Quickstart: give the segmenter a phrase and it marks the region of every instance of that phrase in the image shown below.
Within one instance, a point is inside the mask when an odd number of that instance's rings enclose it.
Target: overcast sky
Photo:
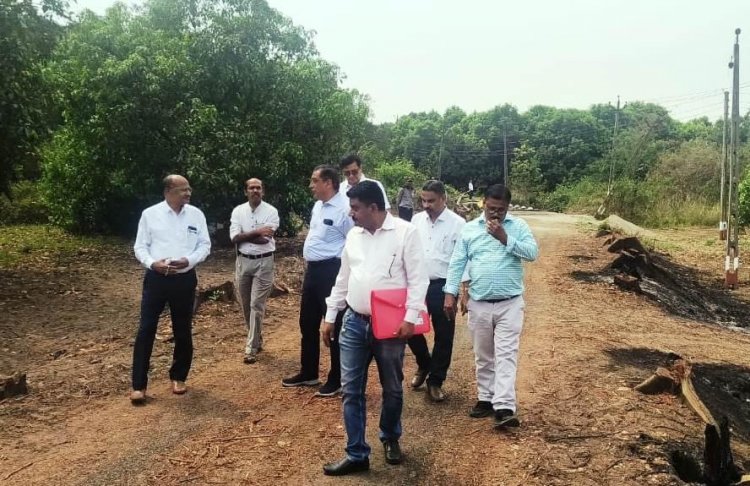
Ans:
[[[508,102],[522,111],[537,104],[584,109],[595,103],[615,103],[618,94],[623,102],[639,100],[660,103],[676,118],[685,120],[705,115],[713,120],[723,117],[723,89],[731,89],[731,72],[728,68],[737,26],[747,30],[739,39],[743,49],[740,106],[743,114],[750,105],[750,79],[744,76],[750,63],[750,23],[750,0],[536,0],[514,1],[481,0],[269,0],[270,4],[300,25],[316,32],[315,43],[324,58],[338,65],[346,77],[344,85],[369,95],[374,122],[395,121],[396,117],[410,112],[436,110],[440,112],[455,104],[468,112],[485,110]],[[76,9],[88,8],[102,14],[113,0],[78,0]]]

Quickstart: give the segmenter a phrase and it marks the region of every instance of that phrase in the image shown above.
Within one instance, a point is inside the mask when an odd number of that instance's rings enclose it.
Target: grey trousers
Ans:
[[[274,275],[274,255],[258,259],[250,259],[238,255],[236,261],[236,277],[240,303],[243,311],[245,323],[248,331],[244,354],[256,354],[263,345],[262,332],[262,323],[266,308],[266,301],[272,290]]]

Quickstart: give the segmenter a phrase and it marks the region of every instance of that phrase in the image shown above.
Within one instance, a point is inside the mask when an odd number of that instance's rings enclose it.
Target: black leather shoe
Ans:
[[[426,379],[428,374],[428,370],[418,369],[415,374],[411,382],[411,386],[416,389],[423,385]]]
[[[401,463],[403,459],[402,453],[399,444],[397,440],[384,440],[383,443],[386,463],[393,465],[396,465]]]
[[[429,398],[434,402],[441,402],[445,400],[445,395],[440,385],[433,385],[427,384],[427,390]]]
[[[346,457],[339,461],[326,464],[323,467],[323,471],[325,475],[334,476],[341,476],[369,470],[369,459],[365,459],[362,461],[353,461]]]
[[[517,416],[514,412],[508,409],[502,409],[494,411],[494,428],[497,429],[511,428],[515,428],[520,426],[520,421]]]
[[[481,418],[488,417],[493,415],[493,407],[491,402],[487,401],[483,401],[479,400],[476,404],[469,412],[469,416],[473,418]]]

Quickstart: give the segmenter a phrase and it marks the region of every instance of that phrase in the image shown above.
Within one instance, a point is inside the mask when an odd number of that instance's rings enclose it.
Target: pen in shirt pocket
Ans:
[[[395,260],[397,255],[395,252],[392,256],[392,260],[389,267],[388,272],[389,279],[390,278],[392,278],[392,274],[391,273],[392,267],[395,262]]]

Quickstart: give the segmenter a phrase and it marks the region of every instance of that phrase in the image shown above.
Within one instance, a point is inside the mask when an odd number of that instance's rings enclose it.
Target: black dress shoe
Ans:
[[[400,464],[403,460],[403,456],[399,444],[397,440],[384,440],[383,443],[386,463],[393,465]]]
[[[515,428],[520,426],[520,421],[517,415],[512,411],[508,409],[501,409],[494,412],[494,428],[496,429]]]
[[[423,385],[429,372],[430,371],[426,370],[418,369],[415,374],[411,381],[411,386],[416,389]]]
[[[441,402],[445,400],[445,395],[440,385],[432,385],[428,384],[427,389],[429,398],[434,402]]]
[[[325,475],[334,476],[341,476],[353,473],[365,471],[369,470],[369,459],[367,458],[362,461],[353,461],[346,457],[339,461],[323,465],[323,471]]]

